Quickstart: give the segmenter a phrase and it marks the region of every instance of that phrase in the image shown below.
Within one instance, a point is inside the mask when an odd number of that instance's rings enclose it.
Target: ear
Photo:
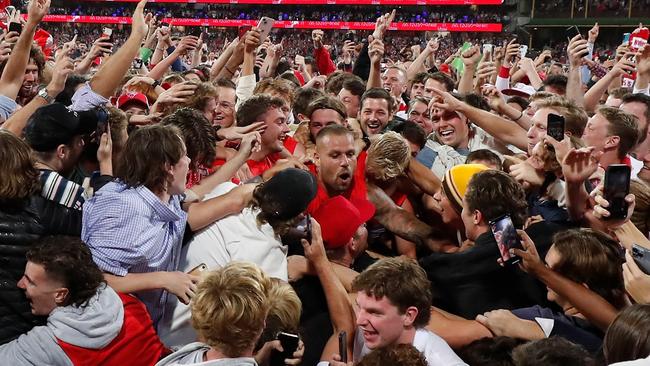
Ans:
[[[301,123],[309,120],[308,117],[301,113],[298,113],[297,118],[298,116],[298,121]]]
[[[620,137],[618,136],[609,136],[607,139],[605,146],[605,147],[609,147],[611,148],[616,147],[619,145],[620,141]]]
[[[405,327],[409,327],[413,326],[413,324],[419,312],[417,308],[413,306],[407,308],[403,316],[404,316],[403,324]]]
[[[66,301],[69,294],[69,290],[66,288],[60,288],[56,290],[55,295],[55,301],[57,305],[62,306]]]
[[[350,249],[351,251],[356,252],[358,248],[357,242],[358,241],[354,239],[354,234],[353,237],[349,239],[351,240],[346,244]]]
[[[472,214],[473,223],[476,225],[480,225],[483,220],[483,216],[482,213],[478,210],[474,210]]]
[[[316,150],[314,153],[314,163],[318,169],[319,167],[320,169],[320,157],[318,152]]]
[[[64,159],[66,155],[67,151],[67,146],[63,144],[59,145],[58,145],[55,151],[56,151],[56,157],[60,159]]]
[[[573,133],[570,131],[565,130],[564,134],[569,137],[569,138],[573,136]]]

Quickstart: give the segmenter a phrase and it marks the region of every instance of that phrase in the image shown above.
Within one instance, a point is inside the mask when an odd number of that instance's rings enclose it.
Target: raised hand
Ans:
[[[386,32],[390,27],[395,18],[396,10],[394,9],[391,13],[387,13],[381,16],[377,19],[375,24],[375,28],[372,34],[375,40],[376,39],[382,40]]]

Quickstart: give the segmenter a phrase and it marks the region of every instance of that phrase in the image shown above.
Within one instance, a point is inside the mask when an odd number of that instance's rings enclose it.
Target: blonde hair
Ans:
[[[270,278],[271,286],[268,293],[269,305],[269,311],[266,320],[266,326],[260,338],[257,343],[256,349],[261,348],[264,343],[274,340],[278,332],[298,333],[302,308],[302,303],[292,286],[287,283],[276,278]]]
[[[404,138],[398,133],[391,131],[383,134],[377,139],[373,141],[368,150],[368,155],[366,167],[368,173],[377,180],[382,181],[388,181],[398,177],[403,174],[407,166],[411,156],[411,152],[409,146]]]
[[[199,335],[207,344],[231,358],[239,357],[245,352],[253,347],[262,332],[269,309],[268,292],[271,286],[270,280],[256,264],[245,262],[232,262],[224,267],[208,274],[199,284],[196,294],[191,303],[192,324]]]

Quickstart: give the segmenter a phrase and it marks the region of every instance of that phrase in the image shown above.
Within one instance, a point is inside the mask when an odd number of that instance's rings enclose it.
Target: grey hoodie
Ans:
[[[47,325],[36,327],[12,342],[0,346],[0,363],[4,365],[20,366],[25,365],[73,365],[63,350],[58,344],[58,340],[83,348],[94,349],[100,349],[111,343],[119,334],[123,325],[124,313],[123,303],[117,293],[113,289],[102,284],[86,306],[77,307],[73,306],[58,307],[48,315]]]
[[[254,358],[248,357],[234,358],[230,358],[208,361],[203,361],[204,356],[210,349],[209,345],[199,342],[193,342],[179,349],[175,352],[169,355],[157,363],[156,366],[196,365],[207,366],[258,366]]]

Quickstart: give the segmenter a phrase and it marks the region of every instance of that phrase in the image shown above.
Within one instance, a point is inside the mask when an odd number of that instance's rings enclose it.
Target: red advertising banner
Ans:
[[[398,31],[436,31],[459,32],[501,32],[503,27],[501,23],[393,23],[390,29]],[[273,26],[277,28],[294,29],[339,29],[362,30],[374,30],[375,22],[353,22],[335,21],[331,22],[319,21],[276,21]],[[199,19],[187,18],[163,18],[162,20],[176,26],[232,27],[247,26],[255,26],[258,21],[254,20]],[[49,15],[44,18],[44,22],[59,22],[105,24],[130,24],[131,17],[93,16]]]
[[[335,5],[392,5],[396,6],[403,5],[501,5],[504,0],[149,0],[149,3],[203,3],[226,4],[265,4],[288,5],[326,5],[330,4]],[[137,2],[140,0],[104,0],[104,2]],[[97,0],[86,0],[93,2],[100,2]]]

